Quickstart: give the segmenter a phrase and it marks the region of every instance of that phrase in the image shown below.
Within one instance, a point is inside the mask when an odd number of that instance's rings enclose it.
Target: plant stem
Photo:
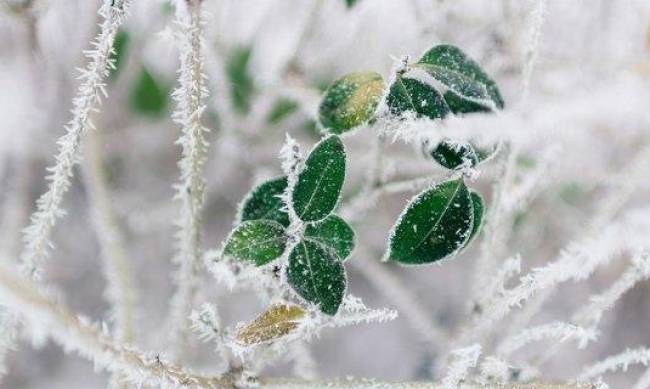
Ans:
[[[183,352],[189,333],[189,318],[198,288],[202,254],[201,241],[202,212],[204,199],[205,180],[203,176],[204,165],[207,158],[207,142],[204,135],[208,130],[201,124],[201,115],[205,107],[203,102],[208,93],[204,84],[202,42],[203,27],[201,1],[192,0],[185,2],[177,1],[176,21],[182,31],[178,34],[180,63],[179,74],[179,86],[173,94],[178,106],[173,118],[183,129],[178,142],[182,147],[182,155],[179,165],[181,173],[180,183],[176,185],[177,193],[176,198],[181,201],[178,238],[178,251],[174,261],[180,266],[175,280],[177,289],[171,303],[170,322],[173,348],[176,353]]]

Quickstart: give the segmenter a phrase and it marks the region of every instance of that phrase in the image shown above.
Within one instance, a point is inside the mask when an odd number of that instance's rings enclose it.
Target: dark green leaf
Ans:
[[[164,114],[168,105],[169,93],[169,88],[159,83],[147,69],[143,67],[139,77],[131,93],[130,102],[134,111],[141,114],[154,117],[158,117]]]
[[[496,84],[480,67],[477,63],[470,58],[457,47],[449,45],[440,45],[434,47],[424,54],[424,55],[414,66],[422,69],[449,88],[458,97],[482,100],[488,99],[492,101],[498,109],[503,109],[504,103]],[[452,101],[451,103],[461,112],[464,110]]]
[[[454,114],[459,115],[471,113],[484,113],[491,112],[490,108],[475,102],[464,99],[450,90],[448,90],[444,95],[445,102],[446,102],[450,109]]]
[[[226,72],[230,85],[230,91],[233,105],[237,112],[243,114],[247,113],[250,109],[251,102],[254,91],[254,81],[250,73],[249,64],[252,52],[251,47],[238,47],[231,54],[227,61],[226,68]]]
[[[337,204],[339,199],[345,176],[346,162],[346,156],[344,146],[339,137],[335,135],[331,135],[320,142],[314,147],[305,163],[305,167],[299,176],[291,197],[293,207],[298,217],[305,222],[315,222],[323,219],[331,213]]]
[[[359,0],[345,0],[345,2],[348,8],[352,8]]]
[[[274,105],[269,113],[267,117],[267,122],[270,124],[278,124],[289,116],[293,113],[296,112],[299,106],[294,100],[284,98],[280,98]]]
[[[465,167],[473,167],[479,163],[478,157],[473,147],[470,143],[461,143],[449,141],[441,141],[438,145],[431,153],[431,156],[444,167],[450,169],[457,169]]]
[[[354,232],[350,226],[341,218],[335,215],[330,215],[325,219],[317,223],[310,224],[306,227],[305,234],[305,239],[316,243],[320,244],[327,249],[333,251],[342,262],[348,257],[354,248],[355,244],[355,237]]]
[[[319,244],[305,240],[294,247],[289,257],[289,264],[287,268],[287,280],[298,295],[308,301],[319,305],[322,312],[329,315],[336,314],[344,296],[346,287],[345,271],[341,262],[334,253],[324,248]]]
[[[432,86],[418,80],[410,78],[397,77],[395,81],[391,86],[387,100],[387,104],[392,115],[400,116],[407,112],[415,112],[419,118],[423,116],[433,119],[443,118],[449,113],[449,109],[441,96]]]
[[[244,222],[232,232],[227,241],[223,253],[239,260],[251,261],[258,266],[264,265],[274,260],[282,255],[286,247],[287,237],[286,238],[284,227],[275,221],[267,220],[254,220]]]
[[[429,154],[442,166],[449,169],[461,169],[467,167],[473,167],[490,158],[497,152],[498,147],[486,148],[479,147],[471,142],[459,142],[448,140],[444,140],[437,145]]]
[[[473,209],[470,194],[462,179],[455,179],[440,184],[422,193],[409,203],[405,211],[393,228],[388,255],[388,259],[407,264],[421,264],[434,262],[455,254],[468,241],[473,225]]]
[[[337,80],[327,89],[319,107],[319,118],[322,125],[331,133],[340,134],[369,121],[373,118],[374,114],[385,88],[383,78],[377,72],[360,72],[349,74]]]
[[[130,37],[129,33],[125,31],[120,29],[117,33],[115,37],[114,44],[114,51],[111,55],[111,59],[113,59],[115,68],[111,69],[109,75],[110,79],[114,79],[120,71],[124,63],[128,49],[130,41]]]
[[[472,203],[473,213],[473,224],[471,233],[466,245],[479,233],[484,219],[485,205],[483,200],[481,196],[476,192],[470,189],[470,194]]]
[[[238,223],[250,220],[266,219],[275,221],[286,227],[289,225],[289,218],[288,213],[284,210],[285,204],[281,198],[287,187],[287,177],[280,177],[265,182],[253,189],[244,199],[241,206],[238,219]]]

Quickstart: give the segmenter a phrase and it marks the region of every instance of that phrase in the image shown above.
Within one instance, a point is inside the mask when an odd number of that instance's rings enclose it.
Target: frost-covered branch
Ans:
[[[308,381],[297,379],[262,379],[260,382],[262,387],[266,389],[377,389],[448,389],[443,384],[431,382],[398,382],[382,381],[373,379],[351,378],[346,379],[315,381]],[[460,385],[458,389],[597,389],[594,385],[586,383],[582,384],[561,384],[531,383],[503,384],[496,384],[492,385],[480,383],[467,382]]]
[[[189,319],[198,286],[198,274],[202,262],[201,233],[205,183],[203,169],[206,161],[208,144],[205,138],[206,129],[201,122],[201,115],[205,109],[204,101],[208,93],[205,84],[205,77],[203,73],[202,35],[203,27],[201,0],[178,1],[176,3],[176,22],[180,30],[177,35],[180,61],[179,76],[179,85],[173,95],[177,105],[173,118],[181,127],[182,134],[178,141],[182,148],[182,155],[179,164],[181,174],[180,183],[176,185],[176,197],[181,203],[180,218],[178,222],[180,229],[177,236],[178,251],[174,261],[180,266],[175,279],[177,290],[172,299],[170,313],[172,341],[176,350],[182,350],[187,338],[189,326]]]
[[[600,294],[590,297],[589,303],[574,315],[573,322],[582,323],[586,325],[598,325],[604,313],[613,307],[616,302],[627,292],[634,287],[637,283],[650,278],[650,254],[647,252],[643,252],[636,255],[632,258],[632,264],[607,290]]]
[[[500,356],[506,357],[521,348],[533,342],[540,341],[547,338],[552,338],[557,339],[560,343],[570,339],[575,339],[578,343],[578,348],[584,348],[591,341],[595,341],[598,334],[594,329],[581,327],[573,324],[562,322],[551,323],[529,328],[514,336],[507,339],[501,343],[496,352]]]
[[[442,387],[445,389],[459,389],[462,382],[467,381],[469,370],[475,367],[481,354],[481,346],[477,344],[466,348],[456,350],[451,353],[454,359],[453,363],[450,365],[446,376],[442,381]]]
[[[646,366],[650,366],[650,349],[643,347],[635,349],[629,349],[619,354],[607,358],[591,366],[585,368],[579,376],[578,381],[585,381],[600,376],[605,373],[620,370],[626,371],[630,365],[639,364]]]
[[[25,229],[24,236],[25,249],[21,257],[24,270],[33,277],[41,278],[42,263],[47,257],[52,246],[51,232],[58,218],[65,214],[60,205],[70,185],[74,165],[80,160],[79,149],[82,136],[88,130],[94,128],[91,118],[92,114],[97,110],[102,98],[107,96],[104,81],[113,65],[110,55],[112,54],[114,38],[126,15],[131,0],[105,0],[98,13],[104,18],[100,25],[100,32],[92,43],[92,48],[84,53],[90,61],[79,77],[82,81],[73,100],[72,118],[65,127],[67,133],[58,140],[59,151],[55,158],[55,164],[48,169],[49,174],[47,178],[49,185],[47,191],[37,200],[37,210],[32,216],[30,225]]]
[[[54,302],[40,291],[34,282],[19,276],[2,264],[0,268],[0,302],[22,317],[46,331],[63,347],[69,350],[73,350],[105,370],[121,374],[136,386],[151,384],[167,387],[228,388],[232,387],[232,377],[215,378],[196,375],[176,365],[164,361],[160,355],[143,353],[133,348],[125,346],[114,340],[98,325],[94,325],[70,312],[67,308]]]
[[[506,291],[484,308],[485,313],[471,332],[476,335],[503,317],[513,308],[519,306],[541,291],[555,287],[557,284],[571,280],[578,281],[586,279],[599,267],[609,262],[617,254],[628,248],[637,247],[643,242],[642,236],[647,226],[641,227],[641,231],[637,231],[637,227],[627,226],[623,224],[612,224],[598,236],[573,245],[562,252],[558,259],[542,267],[536,268],[520,279],[520,284]]]

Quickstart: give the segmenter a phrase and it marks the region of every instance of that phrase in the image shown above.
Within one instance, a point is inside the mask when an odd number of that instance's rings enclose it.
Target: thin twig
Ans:
[[[182,134],[178,141],[182,148],[182,155],[179,165],[181,173],[180,183],[176,185],[177,197],[182,203],[179,222],[178,243],[178,251],[174,261],[180,266],[175,282],[178,289],[172,299],[170,317],[172,340],[175,352],[183,352],[189,332],[189,318],[198,288],[198,274],[200,269],[202,253],[201,244],[202,212],[204,200],[205,180],[203,176],[203,170],[207,156],[207,142],[204,135],[208,130],[201,124],[201,115],[205,108],[204,101],[208,93],[204,82],[202,45],[203,47],[203,26],[201,1],[197,0],[176,1],[177,13],[176,21],[181,30],[178,35],[180,60],[179,77],[179,88],[173,93],[178,105],[173,117],[182,128]]]
[[[110,56],[113,51],[114,38],[126,15],[131,0],[116,2],[106,0],[99,12],[103,18],[98,35],[92,44],[93,48],[84,54],[91,60],[81,75],[83,80],[73,101],[73,117],[66,127],[67,133],[58,140],[59,149],[55,164],[47,170],[51,173],[47,178],[50,183],[47,190],[37,201],[37,210],[32,216],[30,225],[25,229],[24,236],[25,248],[21,258],[25,272],[36,278],[40,278],[42,270],[42,263],[47,257],[52,246],[51,233],[57,219],[63,216],[64,212],[61,208],[62,200],[70,185],[74,165],[80,160],[79,151],[81,139],[85,132],[94,128],[91,119],[91,114],[96,111],[101,102],[102,96],[106,97],[105,80],[112,65]]]

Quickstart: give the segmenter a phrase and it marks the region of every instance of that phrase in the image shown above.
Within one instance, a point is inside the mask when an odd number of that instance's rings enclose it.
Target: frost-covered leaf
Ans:
[[[127,31],[120,29],[115,36],[114,45],[113,44],[114,51],[111,56],[111,58],[114,62],[114,67],[110,71],[110,78],[113,79],[117,76],[123,66],[131,39],[129,34]]]
[[[441,141],[431,153],[431,156],[442,166],[449,169],[456,169],[464,167],[473,167],[479,163],[478,157],[472,145],[466,142],[461,143],[448,141]]]
[[[385,84],[381,75],[375,72],[359,72],[349,74],[337,80],[327,89],[319,107],[319,121],[330,133],[341,134],[372,119],[380,99],[384,92]]]
[[[471,142],[460,142],[448,140],[444,140],[437,145],[431,152],[431,156],[442,166],[449,169],[460,169],[466,167],[473,167],[490,158],[496,153],[498,147],[486,148],[482,148],[477,146]]]
[[[325,219],[317,223],[309,224],[305,231],[305,239],[320,244],[329,250],[332,250],[341,261],[345,261],[354,248],[355,242],[355,237],[353,229],[341,218],[335,215],[330,215]]]
[[[287,279],[295,292],[307,301],[318,305],[323,313],[330,315],[336,314],[344,296],[346,287],[345,271],[341,261],[337,258],[335,253],[326,249],[320,244],[308,240],[304,240],[294,247],[289,257],[289,264],[287,268]]]
[[[301,307],[294,305],[275,304],[263,313],[258,316],[255,320],[240,330],[237,334],[236,340],[245,345],[250,345],[262,343],[277,339],[287,335],[297,327],[301,319],[305,316],[305,312]]]
[[[340,138],[335,135],[331,135],[320,142],[314,147],[305,163],[305,167],[299,176],[291,197],[293,207],[298,217],[305,222],[315,222],[323,219],[333,211],[338,202],[345,177],[346,161],[345,148]]]
[[[287,187],[287,177],[280,177],[265,182],[253,189],[244,199],[241,206],[238,219],[238,223],[251,220],[265,219],[275,221],[286,227],[289,225],[289,218],[288,214],[284,208],[284,203],[281,198]]]
[[[419,118],[423,116],[433,119],[443,118],[449,113],[449,109],[441,96],[434,87],[418,80],[410,78],[401,77],[397,77],[395,81],[391,86],[387,99],[387,104],[392,115],[400,116],[407,112],[415,112]]]
[[[434,262],[454,254],[466,243],[472,230],[473,222],[473,210],[470,192],[461,178],[442,183],[422,193],[409,203],[406,209],[394,227],[391,235],[388,259],[407,264],[421,264]]]
[[[458,48],[450,45],[438,45],[426,52],[423,56],[414,66],[422,69],[451,90],[456,95],[450,95],[450,102],[456,111],[461,112],[468,108],[458,100],[454,97],[481,100],[491,100],[497,108],[502,109],[504,105],[501,95],[495,82],[481,69],[479,65]]]
[[[157,117],[163,114],[168,106],[169,102],[170,88],[164,85],[153,77],[153,76],[147,69],[143,67],[137,80],[131,92],[130,101],[131,106],[134,111],[141,114],[150,116]]]
[[[483,223],[484,219],[485,208],[485,204],[483,199],[480,194],[475,191],[470,190],[470,195],[472,204],[473,214],[473,223],[471,232],[468,240],[466,245],[479,233]]]
[[[239,260],[253,261],[258,267],[264,265],[281,256],[286,248],[287,239],[284,227],[275,221],[269,220],[251,220],[243,223],[234,230],[227,240],[223,253]]]
[[[443,95],[445,101],[450,109],[454,114],[459,115],[473,113],[491,112],[490,108],[480,104],[479,103],[464,99],[455,93],[449,90]]]
[[[249,64],[252,52],[251,47],[246,46],[235,48],[227,60],[226,71],[230,87],[230,92],[233,105],[236,111],[243,114],[249,111],[253,94],[255,89],[254,80],[250,73]]]

